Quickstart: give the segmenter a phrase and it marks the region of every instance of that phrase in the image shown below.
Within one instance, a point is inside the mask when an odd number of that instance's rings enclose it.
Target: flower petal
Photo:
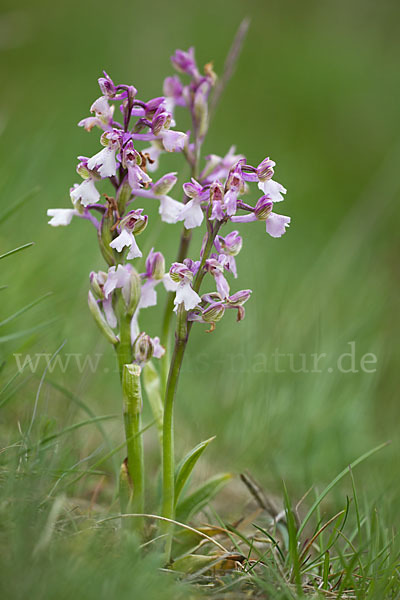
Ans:
[[[187,204],[183,206],[177,221],[184,221],[184,225],[186,229],[191,229],[199,226],[203,223],[204,215],[200,205],[197,199],[191,199]]]
[[[110,177],[115,175],[117,166],[116,162],[115,153],[115,149],[109,148],[111,147],[106,147],[92,157],[88,161],[88,168],[91,170],[98,168],[98,172],[102,178]]]
[[[190,310],[196,307],[201,301],[200,297],[192,288],[189,282],[183,282],[179,284],[177,289],[175,298],[174,303],[177,307],[179,304],[184,303],[185,310]]]
[[[169,152],[178,152],[183,150],[188,136],[184,133],[171,130],[166,130],[161,132],[161,137],[165,150]]]
[[[120,235],[115,238],[110,244],[110,247],[115,249],[119,252],[122,252],[123,248],[126,246],[130,247],[132,243],[131,237],[132,238],[132,234],[127,231],[128,230],[123,229]]]
[[[93,179],[89,177],[89,178],[84,180],[81,184],[75,186],[70,193],[70,197],[74,203],[79,202],[85,207],[90,204],[94,204],[98,202],[100,198],[100,194],[96,188]]]
[[[114,312],[112,305],[112,296],[110,295],[109,297],[104,300],[103,300],[102,304],[106,319],[111,328],[115,328],[117,325],[117,319]]]
[[[176,223],[178,219],[184,205],[181,203],[169,197],[164,195],[159,197],[160,202],[159,213],[163,221],[169,223]]]
[[[134,235],[130,233],[132,240],[131,238],[131,243],[130,250],[127,256],[128,261],[129,260],[142,257],[142,253],[138,246]]]
[[[290,225],[291,218],[287,216],[277,214],[272,212],[269,216],[266,221],[266,230],[272,237],[277,238],[282,236],[286,232],[286,227]]]
[[[263,191],[265,195],[269,195],[271,200],[274,202],[279,202],[285,200],[282,194],[286,194],[287,190],[279,183],[271,179],[258,183],[259,189]]]
[[[158,282],[154,280],[149,280],[142,285],[141,291],[141,295],[138,307],[139,309],[157,305],[157,294],[155,290],[155,286],[156,286]]]
[[[65,226],[69,225],[74,215],[78,215],[78,212],[74,209],[47,209],[47,216],[52,217],[48,223],[50,225],[55,227],[60,226]]]

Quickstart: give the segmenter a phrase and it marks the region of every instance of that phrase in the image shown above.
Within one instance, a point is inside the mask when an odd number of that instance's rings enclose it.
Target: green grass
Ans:
[[[399,458],[398,413],[399,313],[398,255],[400,127],[398,115],[398,3],[348,2],[231,2],[229,11],[223,2],[157,4],[152,9],[135,1],[111,8],[105,2],[54,4],[47,0],[21,1],[19,10],[5,1],[0,22],[11,34],[1,43],[0,60],[5,82],[0,103],[1,142],[0,181],[0,296],[0,423],[2,483],[0,495],[0,578],[3,598],[109,598],[189,598],[204,595],[219,598],[296,598],[301,597],[391,599],[399,596],[398,506],[400,495],[395,469]],[[261,225],[243,227],[244,249],[238,258],[239,278],[231,289],[253,288],[245,320],[237,325],[228,313],[211,335],[195,327],[185,360],[176,406],[178,460],[203,440],[216,436],[200,459],[187,494],[218,473],[232,473],[232,477],[213,502],[189,522],[194,526],[224,527],[228,532],[215,538],[227,550],[244,556],[239,570],[221,570],[219,551],[210,541],[195,552],[208,559],[185,559],[200,541],[199,535],[176,528],[175,556],[180,558],[175,572],[165,572],[157,541],[142,549],[118,520],[103,521],[119,513],[116,490],[119,467],[124,458],[122,417],[122,411],[116,360],[90,319],[86,303],[89,271],[104,267],[88,224],[80,222],[55,230],[46,225],[46,208],[68,206],[68,189],[75,181],[75,156],[95,152],[97,140],[76,127],[97,94],[96,79],[104,67],[114,78],[133,82],[145,99],[159,94],[162,78],[171,73],[168,57],[176,47],[196,46],[200,63],[213,58],[218,73],[238,22],[247,14],[253,21],[235,76],[223,96],[205,151],[223,153],[233,143],[255,164],[267,154],[277,161],[276,179],[289,189],[283,213],[292,215],[292,226],[282,240],[268,239]],[[159,510],[158,433],[146,401],[144,409],[148,505],[155,514]],[[167,260],[173,260],[180,227],[159,227],[155,243],[149,226],[141,239],[145,248],[166,249]],[[275,524],[238,477],[248,470],[282,516]],[[290,372],[290,353],[298,370],[304,353],[309,371],[313,354],[328,354],[320,372]],[[358,372],[341,373],[336,366],[337,357],[349,350],[354,341]],[[37,372],[18,372],[14,354],[42,354]],[[73,358],[63,370],[66,354],[101,355],[95,374],[88,363],[82,373]],[[161,318],[154,308],[144,315],[144,329],[156,336]],[[376,372],[366,373],[359,368],[362,355],[376,354]],[[392,442],[350,471],[350,463],[387,441]],[[165,171],[179,167],[176,156],[164,158]],[[276,349],[282,354],[279,373],[272,356]],[[341,472],[345,473],[325,497],[323,493]],[[158,535],[149,518],[148,539]],[[189,572],[181,576],[178,567],[190,564]]]

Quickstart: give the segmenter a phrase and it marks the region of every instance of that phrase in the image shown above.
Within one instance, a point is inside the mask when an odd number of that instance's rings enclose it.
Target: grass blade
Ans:
[[[17,211],[21,207],[39,193],[40,189],[39,187],[35,187],[34,189],[27,193],[5,211],[0,217],[0,226]]]
[[[386,447],[390,442],[386,442],[369,451],[364,454],[360,457],[354,461],[340,473],[337,476],[323,491],[317,498],[309,510],[299,528],[298,535],[301,534],[312,515],[322,501],[333,488],[345,475],[349,473],[349,469],[353,469],[374,454]]]
[[[24,313],[38,304],[45,299],[52,295],[52,292],[49,292],[38,298],[29,304],[15,312],[14,314],[8,317],[1,322],[0,321],[0,326],[2,326],[8,323]]]
[[[27,248],[35,244],[33,243],[35,242],[30,242],[28,243],[23,245],[19,247],[13,249],[1,255],[0,254],[0,259],[2,259],[14,254]]]

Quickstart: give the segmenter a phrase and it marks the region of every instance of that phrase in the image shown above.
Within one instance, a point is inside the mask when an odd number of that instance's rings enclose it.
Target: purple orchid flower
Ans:
[[[127,258],[128,260],[143,256],[136,242],[135,235],[139,235],[147,226],[148,218],[146,215],[142,215],[144,209],[137,209],[129,212],[119,223],[120,234],[110,243],[110,247],[115,249],[121,253],[126,246],[130,248]]]
[[[226,262],[225,263],[230,271],[232,272],[235,278],[237,278],[237,269],[236,264],[235,257],[240,251],[242,247],[243,240],[238,231],[233,231],[225,237],[220,236],[216,236],[214,243],[216,249],[219,254],[224,254],[226,258]]]
[[[185,310],[190,310],[196,307],[201,301],[200,297],[192,288],[191,284],[195,273],[197,272],[199,264],[194,262],[189,259],[185,259],[184,263],[175,262],[171,265],[170,274],[172,281],[178,284],[176,291],[176,295],[174,300],[175,310],[176,311],[179,305],[183,302]]]

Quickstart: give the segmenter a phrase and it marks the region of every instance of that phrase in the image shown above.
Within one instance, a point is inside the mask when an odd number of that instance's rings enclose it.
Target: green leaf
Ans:
[[[217,558],[213,555],[207,555],[189,554],[173,561],[171,568],[175,571],[188,574],[190,573],[194,573],[205,568],[209,568],[213,563],[217,562],[221,562],[221,558]]]
[[[175,481],[175,506],[177,503],[180,495],[182,491],[184,486],[188,479],[195,465],[207,446],[216,437],[214,436],[200,443],[191,450],[182,460],[178,466]]]
[[[176,519],[181,522],[186,522],[203,508],[232,477],[232,475],[228,473],[224,473],[213,477],[191,494],[185,498],[182,502],[178,503],[176,510]]]
[[[283,483],[284,498],[284,502],[288,535],[288,549],[289,551],[287,557],[290,561],[291,571],[291,578],[296,584],[298,593],[301,593],[301,584],[300,565],[297,532],[296,523],[285,483]]]
[[[19,247],[13,249],[1,255],[0,256],[0,260],[9,256],[25,249],[35,244],[33,243],[35,242],[30,242],[28,243],[23,245]]]

